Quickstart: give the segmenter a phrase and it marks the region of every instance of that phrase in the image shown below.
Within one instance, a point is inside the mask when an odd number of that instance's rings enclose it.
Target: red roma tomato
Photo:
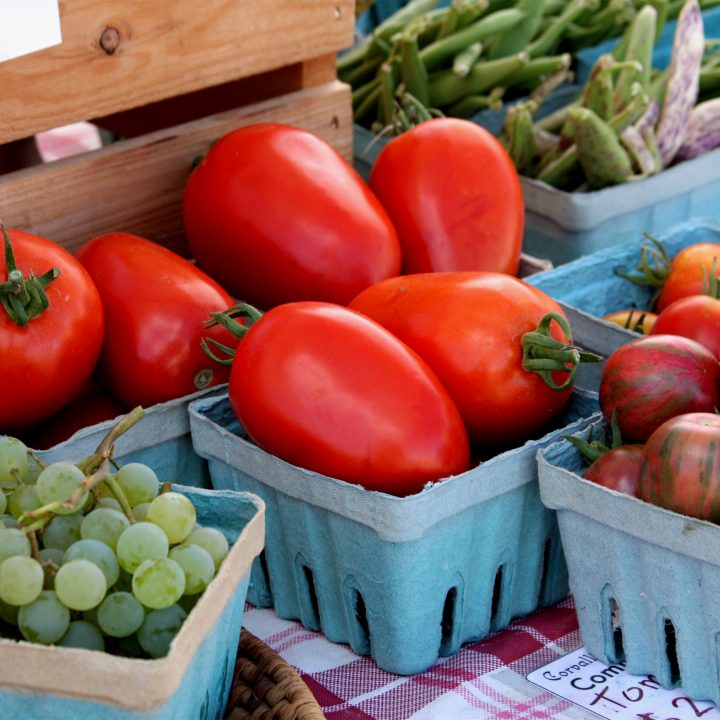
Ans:
[[[656,303],[656,310],[659,312],[665,309],[669,304],[682,297],[703,293],[703,276],[710,278],[714,259],[720,269],[720,243],[697,243],[683,249],[676,254],[671,263],[669,272]]]
[[[719,404],[720,365],[708,349],[692,339],[671,335],[650,335],[633,340],[614,351],[607,360],[602,373],[599,391],[599,401],[604,416],[609,423],[615,411],[622,438],[628,442],[645,442],[656,428],[671,417],[690,412],[712,412]]]
[[[301,302],[285,304],[269,311],[253,325],[238,344],[232,367],[229,388],[230,404],[251,438],[262,448],[295,465],[376,490],[402,496],[420,491],[426,483],[465,471],[469,466],[469,442],[457,408],[435,375],[418,356],[378,324],[342,306],[327,303]]]
[[[78,430],[119,416],[126,413],[129,409],[122,404],[100,383],[95,379],[91,377],[76,397],[57,413],[33,430],[27,441],[34,449],[46,449],[58,444],[71,436]]]
[[[450,392],[463,417],[472,443],[485,446],[515,442],[526,439],[559,412],[568,399],[570,390],[559,391],[551,390],[536,373],[524,370],[521,365],[523,353],[520,340],[523,333],[534,330],[543,316],[552,311],[564,315],[558,304],[543,292],[512,276],[498,273],[460,272],[456,273],[424,273],[389,279],[366,290],[353,300],[350,307],[374,319],[410,346],[427,362]],[[553,325],[554,336],[566,342],[564,335]]]
[[[655,430],[645,445],[640,473],[639,495],[643,500],[691,517],[720,522],[720,429],[720,416],[714,413],[688,413],[669,419]]]
[[[183,217],[188,242],[198,265],[240,299],[264,309],[289,301],[318,300],[347,304],[359,291],[379,280],[399,274],[401,264],[400,247],[394,227],[380,203],[354,169],[332,146],[310,132],[280,124],[258,124],[229,133],[214,144],[187,182],[183,199]]]
[[[667,306],[659,315],[653,327],[651,334],[665,334],[680,335],[697,341],[706,347],[716,358],[720,360],[720,300],[706,295],[691,295],[679,299]]]
[[[524,221],[523,193],[517,172],[508,154],[496,138],[479,125],[462,119],[440,118],[424,122],[390,141],[377,156],[370,177],[370,186],[387,210],[397,230],[402,247],[404,274],[433,271],[495,271],[516,275],[519,267]]]
[[[17,267],[27,279],[32,274],[39,276],[56,267],[61,273],[45,289],[49,307],[20,327],[11,318],[4,308],[0,306],[0,399],[0,431],[11,433],[31,427],[57,412],[75,396],[89,377],[96,363],[103,340],[104,318],[100,297],[93,281],[77,260],[66,250],[47,239],[21,231],[7,230]],[[8,279],[5,251],[0,253],[0,282]],[[7,290],[2,291],[5,300]]]
[[[607,451],[591,464],[584,473],[583,477],[605,487],[633,496],[638,497],[639,475],[643,449],[643,444],[628,444],[618,446]]]
[[[227,381],[229,371],[210,360],[201,347],[201,337],[208,336],[226,342],[227,334],[217,327],[208,329],[203,326],[213,312],[221,312],[233,304],[233,298],[219,285],[187,260],[154,242],[128,233],[111,233],[93,238],[78,250],[77,256],[99,288],[106,316],[107,330],[99,363],[99,377],[115,396],[127,406],[148,406],[192,393],[209,386]]]

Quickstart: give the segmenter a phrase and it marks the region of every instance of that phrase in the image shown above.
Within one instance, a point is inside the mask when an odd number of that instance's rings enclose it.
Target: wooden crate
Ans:
[[[181,252],[185,252],[180,211],[182,192],[194,158],[206,151],[214,140],[236,127],[264,121],[286,122],[311,131],[333,144],[349,161],[353,155],[350,88],[335,79],[335,54],[353,42],[355,0],[60,0],[63,44],[1,63],[0,147],[61,125],[86,119],[124,138],[97,151],[0,175],[0,216],[6,224],[48,237],[73,250],[102,231],[123,230],[153,239]]]

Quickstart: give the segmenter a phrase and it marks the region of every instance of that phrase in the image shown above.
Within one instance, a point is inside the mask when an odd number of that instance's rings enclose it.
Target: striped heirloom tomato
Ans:
[[[713,413],[687,413],[667,420],[654,431],[645,445],[640,471],[639,496],[649,502],[685,515],[720,523],[720,415]]]

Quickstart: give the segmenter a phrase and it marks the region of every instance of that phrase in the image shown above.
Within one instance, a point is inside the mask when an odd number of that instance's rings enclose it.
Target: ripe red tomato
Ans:
[[[609,423],[615,411],[622,438],[627,442],[645,442],[656,428],[671,417],[690,412],[711,412],[718,406],[720,387],[720,365],[708,349],[693,339],[672,335],[650,335],[633,340],[614,351],[607,360],[602,373],[599,391],[599,401],[604,416]]]
[[[651,334],[666,334],[679,335],[693,339],[705,346],[716,358],[720,359],[720,300],[706,295],[690,295],[674,301],[660,313],[652,329]]]
[[[233,298],[219,285],[186,259],[149,240],[126,233],[110,233],[92,239],[78,250],[77,256],[99,288],[108,326],[99,363],[99,378],[127,406],[147,406],[183,396],[228,380],[229,371],[210,360],[201,348],[201,337],[208,336],[227,341],[227,335],[219,328],[205,329],[204,324],[213,312],[221,312],[233,304]]]
[[[345,304],[361,290],[379,280],[399,274],[401,265],[400,247],[395,229],[382,206],[352,166],[328,143],[308,131],[280,124],[259,124],[233,131],[217,141],[187,181],[183,199],[183,217],[188,243],[199,265],[237,297],[265,310],[280,303],[301,300],[320,300]]]
[[[683,249],[676,254],[671,263],[669,272],[656,303],[656,308],[659,313],[674,301],[682,297],[703,293],[703,275],[707,279],[711,277],[714,260],[720,269],[720,243],[696,243]]]
[[[262,448],[295,465],[376,490],[402,496],[420,491],[426,483],[465,471],[469,466],[469,443],[460,415],[444,387],[423,361],[393,335],[369,319],[340,305],[307,301],[277,306],[252,325],[239,343],[232,365],[229,387],[230,404],[251,438]]]
[[[720,444],[720,416],[715,413],[688,413],[669,419],[654,431],[645,445],[640,473],[639,496],[649,502],[685,515],[720,523],[720,454],[717,449]]]
[[[643,444],[625,444],[611,449],[604,453],[587,468],[583,477],[605,487],[636,497],[638,496],[639,475],[643,449]]]
[[[370,175],[370,186],[390,215],[399,235],[403,254],[403,272],[408,274],[432,271],[495,271],[517,275],[519,265],[524,225],[524,205],[522,189],[517,172],[507,152],[493,135],[477,124],[461,119],[439,118],[424,122],[388,142],[378,155]]]
[[[510,275],[476,272],[415,274],[386,280],[360,293],[349,306],[377,321],[410,346],[427,362],[450,392],[462,415],[472,443],[487,446],[526,439],[559,412],[569,398],[570,389],[554,391],[535,373],[523,370],[521,336],[526,332],[535,330],[542,317],[551,312],[564,315],[558,304],[543,292]],[[553,324],[553,337],[568,342],[563,333]]]
[[[77,260],[66,250],[50,240],[11,228],[8,233],[17,267],[26,279],[32,274],[39,276],[54,267],[61,273],[45,289],[50,306],[23,326],[16,325],[4,308],[0,306],[0,361],[2,368],[0,375],[0,430],[11,434],[39,423],[59,410],[77,394],[92,372],[100,352],[104,328],[104,315],[97,288],[90,277]],[[8,276],[5,252],[0,252],[0,280],[5,281]]]

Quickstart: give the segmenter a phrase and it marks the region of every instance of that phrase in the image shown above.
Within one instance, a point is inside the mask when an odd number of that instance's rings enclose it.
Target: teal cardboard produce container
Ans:
[[[211,488],[210,479],[206,461],[195,453],[191,441],[188,409],[189,403],[201,397],[212,396],[225,393],[227,385],[220,385],[179,398],[145,408],[143,419],[119,438],[115,445],[115,457],[122,465],[131,462],[141,462],[152,466],[161,482],[172,482],[189,486]],[[77,461],[91,454],[116,421],[108,420],[79,430],[65,441],[49,449],[35,452],[42,459]]]
[[[517,448],[504,452],[464,473],[435,483],[415,495],[402,498],[366,489],[291,465],[268,453],[250,441],[237,421],[226,397],[196,400],[190,407],[192,436],[197,452],[208,459],[213,486],[256,492],[267,505],[266,550],[253,568],[247,600],[256,606],[273,607],[279,617],[299,620],[309,629],[322,632],[331,642],[346,643],[359,655],[370,655],[381,669],[398,674],[416,674],[433,665],[439,656],[455,654],[463,643],[480,639],[541,606],[554,604],[567,594],[566,570],[558,537],[555,516],[539,503],[535,455],[537,449],[566,431],[561,427],[579,428],[598,408],[596,395],[577,391],[550,432]]]
[[[521,178],[526,210],[526,220],[523,248],[529,254],[547,258],[556,266],[609,247],[631,244],[646,231],[657,234],[676,224],[693,217],[720,217],[720,206],[717,199],[720,194],[720,148],[690,160],[681,162],[651,177],[596,191],[571,193],[558,190],[534,179]]]
[[[195,504],[199,523],[222,530],[232,546],[218,573],[189,614],[165,657],[150,660],[122,657],[99,651],[40,645],[0,638],[0,716],[5,720],[189,720],[221,720],[225,715],[237,652],[251,565],[262,549],[264,538],[264,503],[252,494],[174,486],[174,490],[187,494]]]
[[[586,466],[579,452],[566,440],[545,447],[537,454],[541,501],[557,514],[582,640],[589,653],[610,666],[623,661],[626,672],[652,676],[667,688],[679,686],[694,700],[709,700],[720,706],[720,668],[718,646],[720,635],[720,526],[673,512],[580,478]]]
[[[526,278],[527,282],[544,291],[560,303],[572,326],[575,344],[606,357],[623,344],[640,335],[601,318],[606,315],[619,310],[636,308],[648,310],[655,289],[635,284],[619,276],[615,270],[634,273],[641,256],[641,246],[650,242],[639,231],[631,242],[605,249]],[[656,236],[662,242],[671,258],[684,248],[699,242],[720,243],[720,220],[709,218],[694,218],[658,232]],[[597,389],[603,364],[582,366],[578,372],[578,381],[582,387]]]

